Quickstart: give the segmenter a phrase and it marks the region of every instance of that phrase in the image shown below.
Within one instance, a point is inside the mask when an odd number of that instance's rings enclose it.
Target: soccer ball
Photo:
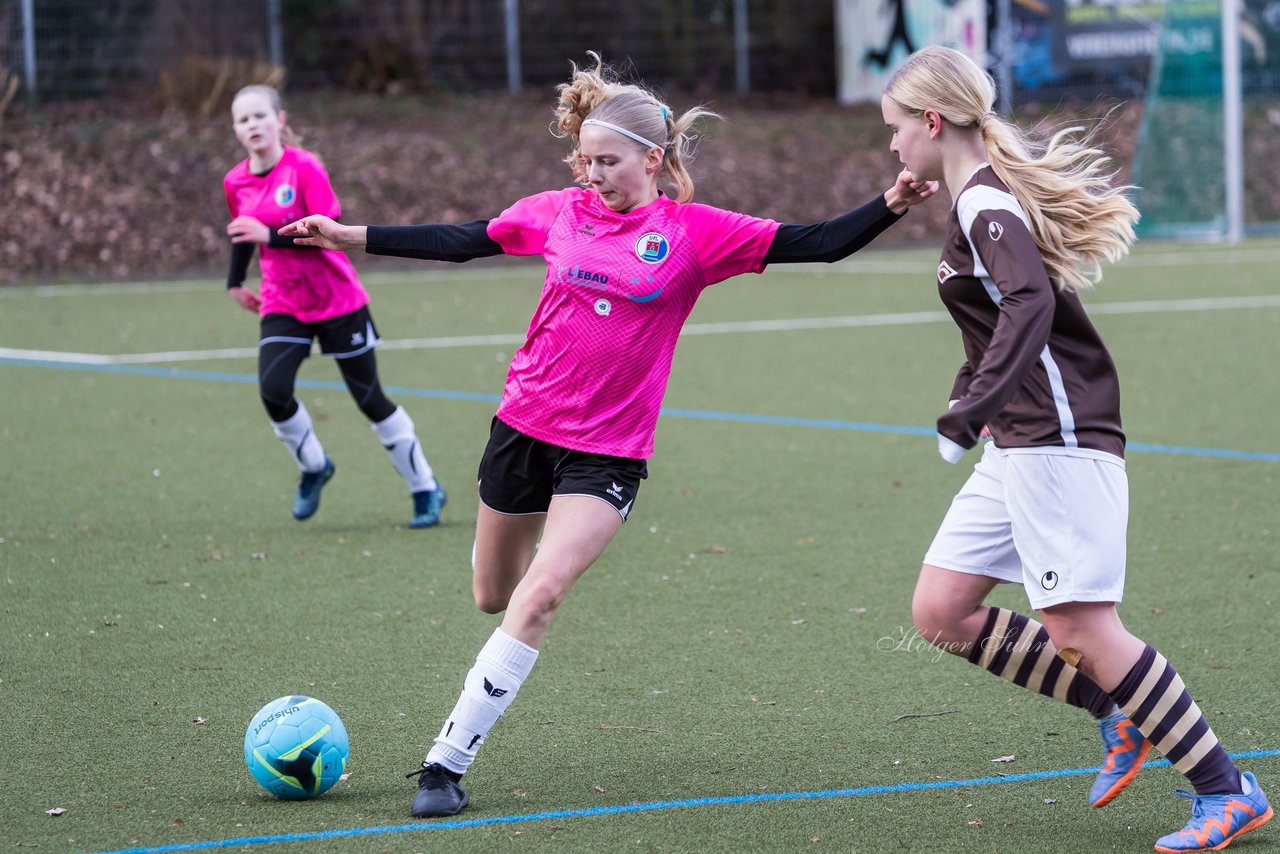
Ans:
[[[255,780],[270,793],[281,799],[296,800],[316,797],[331,788],[345,771],[349,750],[348,734],[340,718],[332,708],[318,699],[299,695],[280,698],[266,705],[253,716],[246,731],[244,742],[245,761]]]

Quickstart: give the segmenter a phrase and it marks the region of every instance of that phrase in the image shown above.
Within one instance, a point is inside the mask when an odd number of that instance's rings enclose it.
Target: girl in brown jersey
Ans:
[[[1081,306],[1077,291],[1101,279],[1100,262],[1120,258],[1132,245],[1138,212],[1106,169],[1106,159],[1079,127],[1061,131],[1040,143],[994,114],[995,89],[990,77],[967,56],[949,48],[931,47],[915,53],[890,77],[882,101],[883,118],[893,134],[890,148],[918,180],[944,180],[954,201],[938,271],[939,294],[961,330],[966,357],[938,426],[939,452],[952,463],[989,434],[981,459],[955,498],[925,558],[913,597],[913,620],[922,637],[1016,684],[1089,710],[1098,720],[1108,755],[1089,797],[1094,807],[1105,806],[1134,779],[1153,744],[1191,782],[1194,815],[1184,828],[1155,842],[1161,852],[1217,850],[1271,819],[1272,811],[1254,776],[1234,766],[1174,669],[1156,650],[1127,631],[1116,612],[1123,590],[1128,502],[1118,384],[1111,356]],[[1043,622],[983,602],[999,582],[1022,583]]]

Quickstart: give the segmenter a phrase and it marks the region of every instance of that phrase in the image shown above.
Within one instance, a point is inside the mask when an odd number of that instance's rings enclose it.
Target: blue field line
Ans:
[[[470,819],[459,819],[373,827],[351,828],[269,836],[247,837],[105,851],[96,854],[161,854],[165,852],[192,851],[262,844],[308,841],[473,828],[562,819],[585,818],[623,814],[715,806],[867,796],[981,786],[1096,774],[1100,770],[1099,766],[957,780],[945,780],[817,791],[764,793],[650,802]],[[1232,760],[1280,756],[1280,748],[1229,754]],[[1144,763],[1144,768],[1170,766],[1168,759]]]
[[[919,436],[934,436],[936,431],[930,427],[733,412],[665,407],[661,410],[662,417],[725,422]],[[257,375],[195,370],[158,366],[80,363],[0,357],[0,365],[32,367],[256,385]],[[1268,462],[1280,462],[1280,453],[1273,452],[1179,446],[1131,442],[1126,447],[1131,452]],[[498,403],[501,398],[499,394],[396,386],[384,386],[389,395],[475,402]],[[318,390],[347,391],[341,381],[297,379],[297,387]]]

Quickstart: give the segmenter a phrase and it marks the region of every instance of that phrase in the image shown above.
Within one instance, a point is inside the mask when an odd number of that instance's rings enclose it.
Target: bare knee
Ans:
[[[981,634],[988,612],[984,602],[997,582],[991,578],[954,571],[925,563],[922,567],[913,597],[912,616],[918,632],[933,645],[960,656],[966,656]]]
[[[917,588],[912,603],[912,620],[919,635],[935,645],[941,645],[954,637],[961,625],[963,615],[959,614],[953,604],[945,601],[930,592]]]
[[[563,601],[567,592],[554,578],[526,579],[513,594],[510,598],[510,606],[513,615],[518,615],[519,621],[525,628],[539,633],[544,632],[551,622]]]
[[[473,597],[477,608],[485,614],[498,614],[504,611],[509,605],[513,591],[510,587],[483,582],[478,575],[473,581]]]

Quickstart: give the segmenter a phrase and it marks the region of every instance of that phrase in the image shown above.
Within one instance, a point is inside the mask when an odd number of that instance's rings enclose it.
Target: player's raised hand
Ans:
[[[241,215],[232,220],[227,227],[227,233],[233,243],[247,243],[264,244],[269,241],[269,230],[267,226],[255,217],[245,215]]]
[[[280,229],[279,234],[285,237],[294,237],[297,244],[342,251],[363,247],[366,243],[366,226],[345,226],[326,216],[320,215],[310,215],[287,225]]]

